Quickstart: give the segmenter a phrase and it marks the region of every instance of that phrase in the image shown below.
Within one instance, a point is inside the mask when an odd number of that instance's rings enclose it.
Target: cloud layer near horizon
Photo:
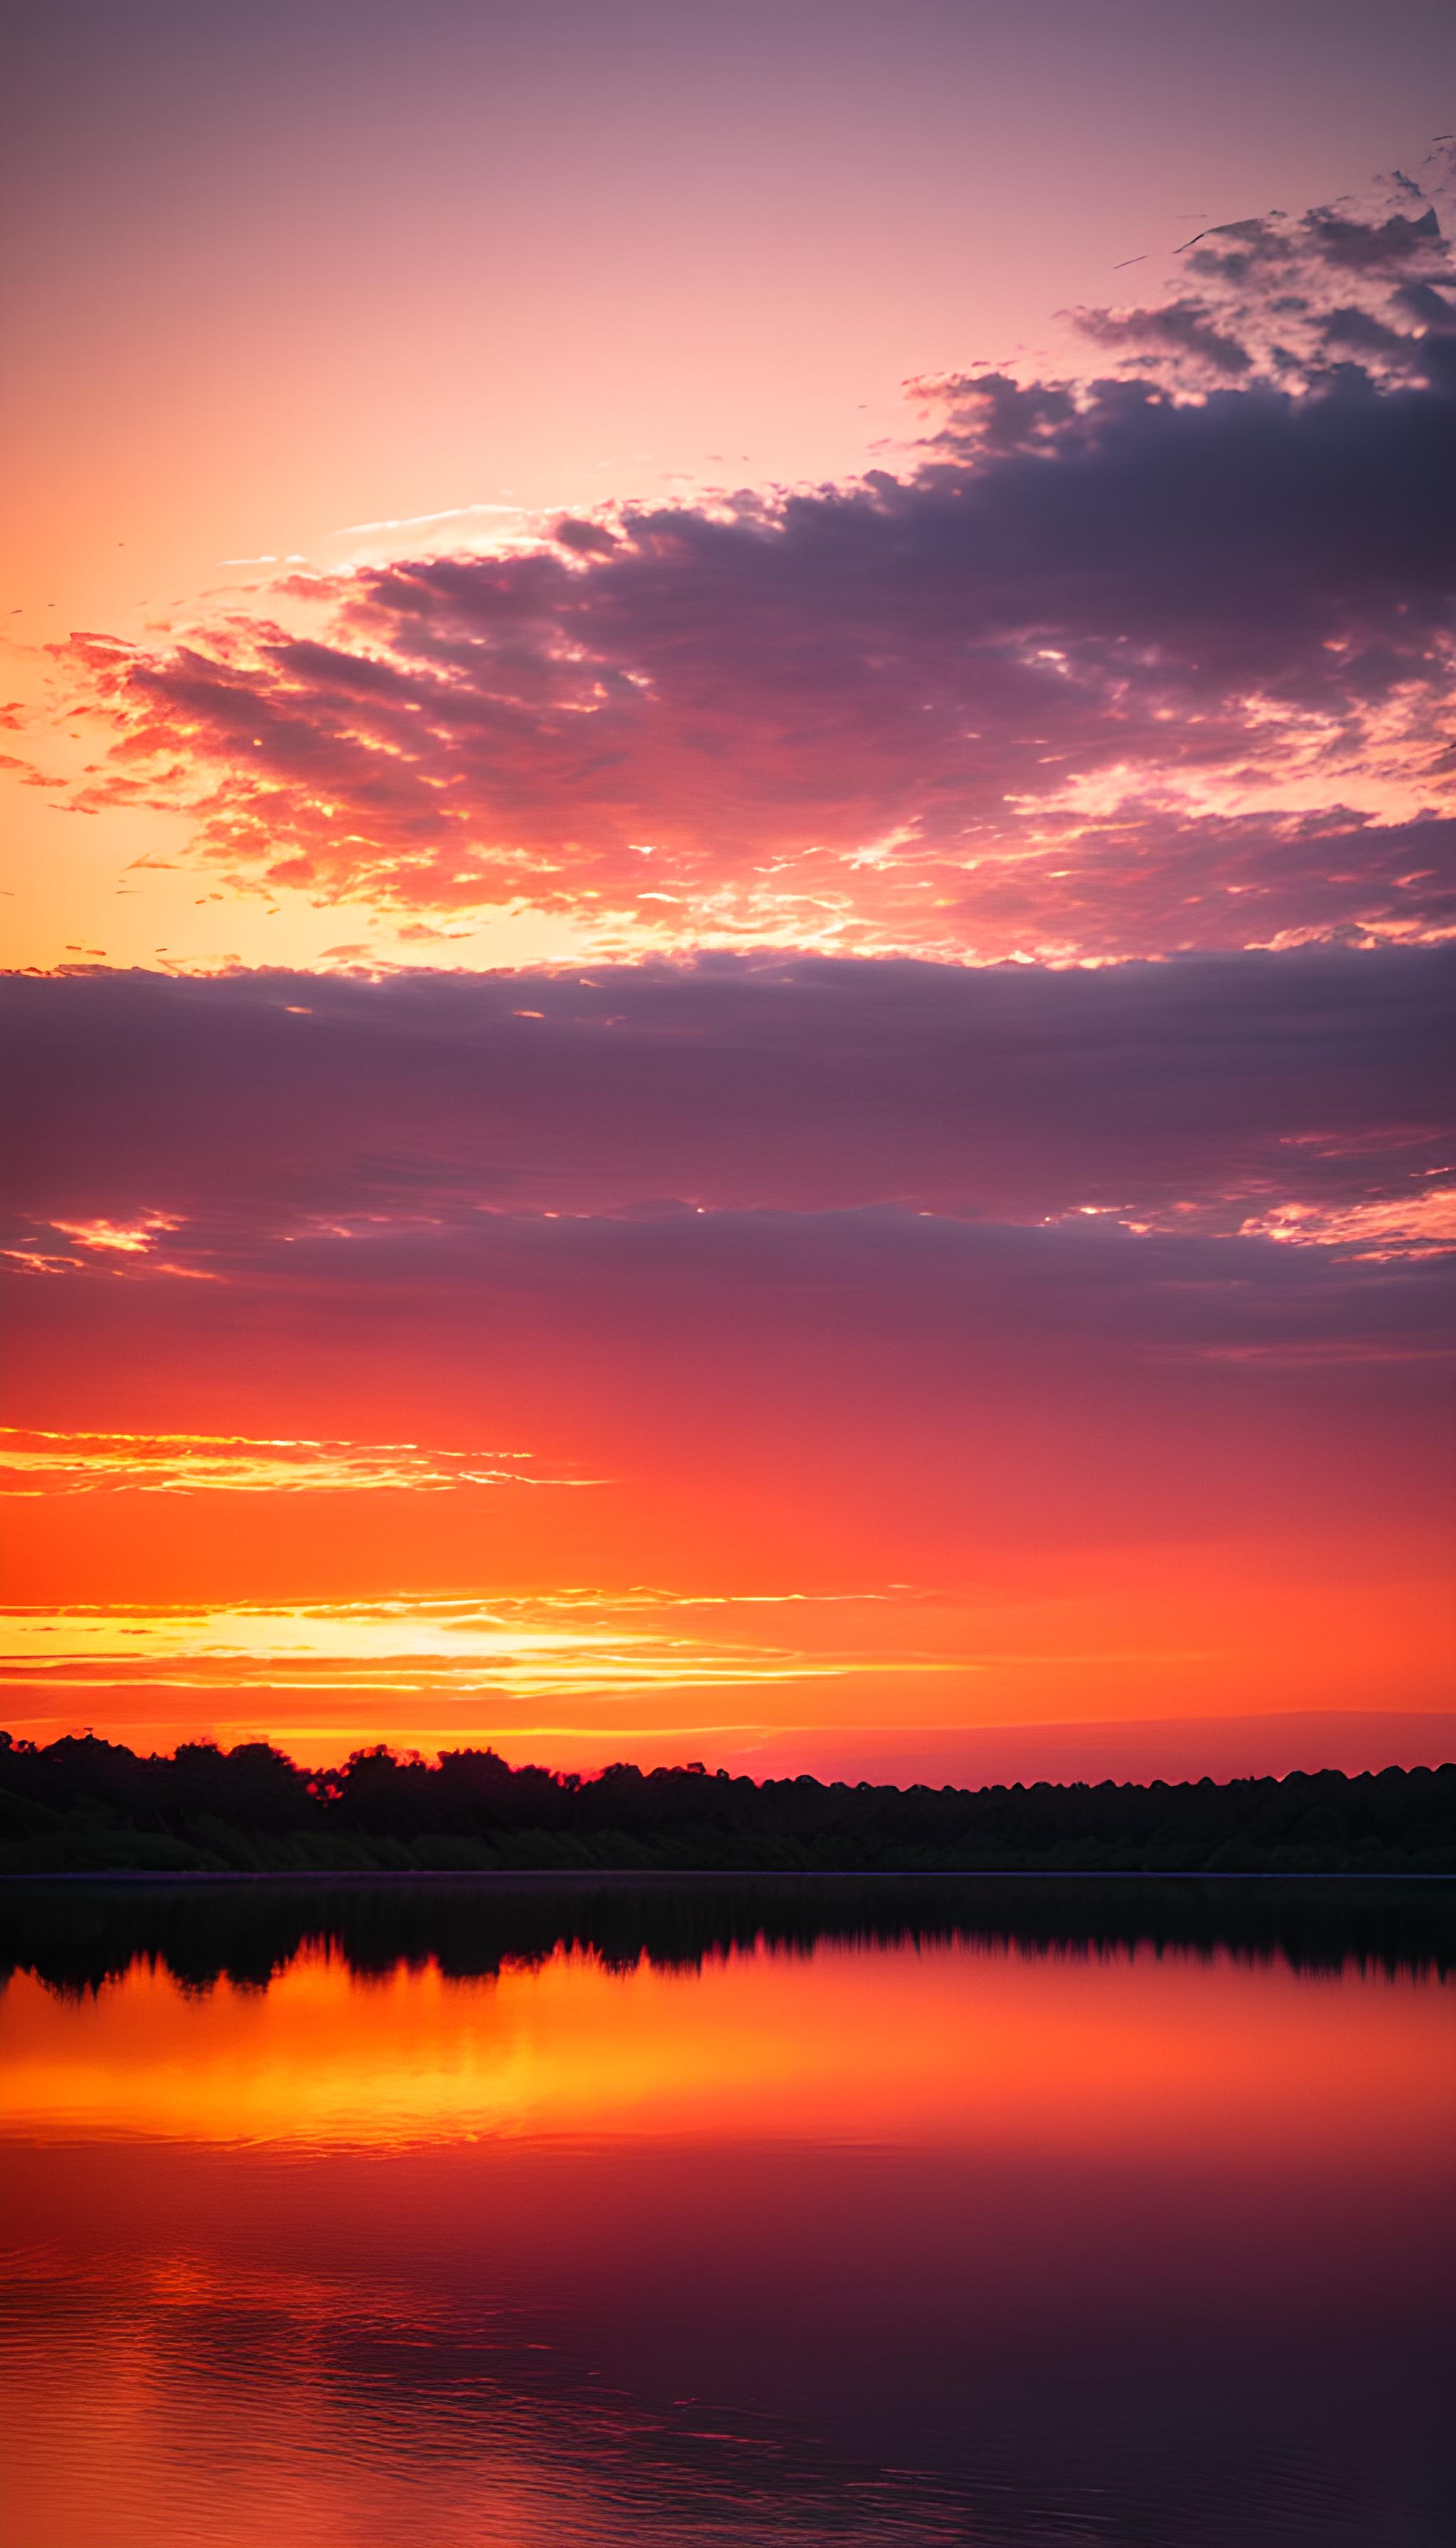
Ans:
[[[1432,211],[1409,188],[1395,213],[1233,225],[1196,249],[1180,297],[1145,310],[1081,314],[1085,334],[1135,373],[1068,388],[980,375],[932,384],[940,427],[908,470],[795,495],[754,493],[558,520],[549,536],[509,553],[421,557],[280,583],[271,612],[222,615],[157,649],[78,638],[69,653],[83,694],[112,718],[115,746],[78,801],[189,805],[202,854],[237,883],[377,907],[424,933],[487,907],[532,908],[570,917],[596,950],[738,941],[1064,960],[1195,948],[1425,938],[1450,929],[1456,302],[1450,258]]]
[[[694,1496],[728,1492],[737,1529],[758,1530],[772,1472],[813,1533],[870,1513],[903,1573],[918,1531],[944,1553],[1007,1522],[1046,1537],[1279,1508],[1343,1521],[1390,1510],[1399,1442],[1403,1511],[1429,1493],[1430,1377],[1447,1351],[1452,1128],[1436,1091],[1455,956],[1444,949],[1210,957],[1082,973],[867,960],[713,958],[592,975],[163,978],[108,975],[11,983],[8,998],[33,1074],[12,1159],[18,1215],[5,1239],[18,1361],[65,1410],[23,1409],[22,1420],[127,1425],[126,1376],[141,1372],[209,1430],[282,1431],[386,1439],[536,1441],[553,1473],[695,1479]],[[1257,1469],[1227,1431],[1230,1386],[1259,1432]]]
[[[1148,1228],[1233,1237],[1252,1224],[1378,1248],[1382,1215],[1390,1243],[1417,1248],[1456,1173],[1449,1088],[1456,949],[1217,955],[1100,969],[967,968],[901,959],[705,956],[695,961],[518,974],[351,976],[248,973],[207,980],[110,972],[9,981],[0,997],[0,1044],[10,1084],[26,1093],[5,1134],[13,1216],[4,1243],[116,1274],[170,1264],[220,1270],[230,1246],[272,1239],[439,1231],[489,1216],[682,1217],[694,1210],[803,1214],[884,1208],[1033,1226],[1090,1212]]]

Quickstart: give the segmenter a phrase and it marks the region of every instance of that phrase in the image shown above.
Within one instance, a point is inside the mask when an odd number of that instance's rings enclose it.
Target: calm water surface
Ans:
[[[1360,1957],[1207,1931],[1194,1945],[1117,1919],[983,1916],[977,1896],[926,1920],[842,1917],[823,1886],[760,1935],[751,1894],[603,1909],[412,1893],[407,1906],[247,1893],[50,1899],[26,1907],[2,2003],[9,2548],[664,2548],[715,2543],[986,2543],[986,2548],[1446,2548],[1453,2516],[1449,2462],[1456,2063],[1451,1989],[1420,1951]]]

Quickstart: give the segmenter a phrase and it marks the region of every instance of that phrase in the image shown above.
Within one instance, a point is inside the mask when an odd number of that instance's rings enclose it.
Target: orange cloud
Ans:
[[[1331,1209],[1305,1202],[1284,1202],[1244,1222],[1241,1230],[1299,1246],[1351,1246],[1375,1261],[1456,1252],[1456,1187],[1429,1187],[1401,1198]]]
[[[413,1444],[301,1440],[257,1440],[226,1435],[64,1432],[0,1426],[0,1495],[81,1495],[128,1489],[149,1494],[328,1494],[370,1492],[439,1493],[463,1487],[594,1485],[599,1481],[542,1475],[529,1467],[531,1453],[506,1451],[432,1451]]]

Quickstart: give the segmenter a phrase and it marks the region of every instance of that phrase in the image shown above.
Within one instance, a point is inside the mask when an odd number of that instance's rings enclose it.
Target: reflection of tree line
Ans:
[[[1301,1972],[1337,1972],[1348,1965],[1444,1975],[1456,1969],[1456,1896],[1440,1881],[1168,1879],[825,1875],[733,1877],[609,1875],[591,1877],[293,1879],[14,1882],[0,1888],[0,1975],[27,1968],[61,1990],[96,1988],[139,1959],[161,1963],[184,1987],[207,1988],[220,1978],[263,1988],[303,1951],[327,1951],[362,1978],[433,1962],[450,1979],[490,1978],[508,1965],[538,1965],[562,1947],[591,1954],[616,1971],[640,1963],[685,1970],[736,1950],[806,1954],[821,1943],[869,1947],[970,1943],[1030,1956],[1095,1956],[1141,1951],[1285,1961]]]
[[[788,1778],[760,1782],[695,1766],[648,1773],[619,1764],[591,1778],[508,1765],[491,1750],[445,1753],[436,1766],[375,1746],[332,1771],[309,1772],[266,1743],[181,1745],[173,1756],[141,1756],[89,1735],[39,1748],[0,1733],[0,1871],[340,1871],[556,1869],[836,1871],[1016,1870],[1420,1874],[1456,1872],[1456,1767],[1346,1776],[1334,1771],[1228,1782],[911,1788]]]

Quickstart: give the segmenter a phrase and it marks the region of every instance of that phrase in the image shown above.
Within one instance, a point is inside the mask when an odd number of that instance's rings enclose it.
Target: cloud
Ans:
[[[149,1211],[132,1223],[113,1223],[99,1218],[90,1222],[55,1222],[52,1226],[59,1233],[90,1252],[128,1255],[152,1253],[157,1238],[177,1229],[177,1216]]]
[[[6,1131],[16,1252],[57,1250],[56,1228],[168,1216],[167,1261],[213,1279],[169,1282],[151,1252],[74,1251],[51,1280],[15,1273],[10,1313],[19,1366],[66,1373],[66,1408],[85,1425],[114,1373],[164,1363],[197,1429],[262,1434],[217,1388],[260,1361],[299,1398],[276,1431],[391,1441],[408,1428],[340,1424],[312,1391],[335,1362],[391,1390],[415,1443],[535,1440],[552,1475],[621,1476],[644,1430],[700,1433],[703,1458],[753,1411],[776,1444],[863,1408],[868,1439],[956,1431],[969,1403],[1028,1407],[1111,1386],[1160,1400],[1172,1369],[1232,1359],[1282,1370],[1425,1370],[1448,1346],[1444,1283],[1456,1151],[1446,1088],[1456,951],[1438,948],[1202,957],[1083,971],[940,966],[899,959],[741,958],[496,976],[12,979],[0,1015],[0,1064],[25,1095]]]
[[[1122,1220],[1234,1235],[1252,1219],[1294,1208],[1337,1232],[1350,1211],[1420,1208],[1456,1175],[1451,1020],[1456,1011],[1456,948],[1223,955],[1086,970],[944,965],[903,959],[707,956],[694,961],[492,975],[402,973],[376,981],[262,972],[199,979],[117,973],[11,979],[0,991],[0,1072],[22,1096],[3,1134],[11,1220],[0,1239],[108,1288],[148,1278],[159,1262],[221,1272],[266,1247],[432,1246],[491,1216],[645,1216],[886,1208],[1036,1227],[1090,1208]],[[71,1243],[77,1229],[166,1241],[123,1249]]]
[[[749,943],[1069,961],[1183,949],[1426,938],[1451,928],[1453,435],[1456,415],[1447,249],[1433,209],[1410,189],[1380,220],[1334,209],[1232,226],[1192,244],[1178,290],[1159,308],[1085,314],[1085,329],[1134,376],[1047,385],[982,374],[927,384],[940,423],[914,463],[834,488],[621,508],[493,554],[425,555],[278,583],[268,616],[234,612],[153,648],[79,637],[67,654],[80,692],[111,721],[111,748],[77,801],[190,807],[199,855],[241,885],[374,905],[405,921],[522,906],[567,917],[592,951]]]
[[[1432,150],[1417,183],[1398,173],[1361,201],[1347,200],[1292,217],[1278,212],[1202,230],[1181,250],[1179,295],[1154,309],[1095,310],[1072,314],[1084,336],[1180,392],[1195,391],[1240,375],[1303,391],[1320,390],[1352,354],[1379,384],[1415,380],[1450,388],[1456,380],[1456,265],[1438,208],[1456,206],[1456,151]]]
[[[1131,351],[1141,365],[1147,355],[1170,352],[1180,371],[1186,369],[1190,356],[1196,373],[1212,372],[1218,378],[1237,378],[1253,369],[1253,357],[1235,338],[1220,333],[1203,302],[1183,299],[1152,310],[1089,311],[1078,315],[1080,330],[1102,348]]]
[[[1026,1227],[886,1206],[806,1212],[783,1208],[706,1213],[668,1207],[611,1217],[458,1209],[344,1228],[206,1234],[215,1279],[184,1312],[169,1302],[163,1318],[178,1360],[217,1357],[244,1312],[252,1331],[302,1340],[328,1330],[361,1362],[386,1338],[392,1359],[422,1354],[439,1368],[496,1366],[481,1338],[506,1338],[521,1367],[560,1396],[570,1358],[583,1352],[627,1386],[631,1372],[659,1371],[653,1390],[672,1392],[666,1373],[684,1356],[699,1364],[709,1337],[722,1379],[745,1359],[784,1367],[778,1421],[803,1371],[903,1338],[895,1357],[927,1382],[949,1354],[993,1353],[1003,1377],[1052,1351],[1155,1364],[1168,1355],[1237,1352],[1298,1360],[1330,1355],[1411,1363],[1451,1349],[1445,1246],[1387,1247],[1364,1216],[1318,1246],[1288,1245],[1289,1228],[1273,1211],[1230,1235],[1170,1216],[1162,1228],[1092,1210]],[[137,1352],[157,1323],[153,1309],[115,1324],[110,1286],[62,1314],[76,1338],[127,1334]],[[139,1277],[128,1290],[155,1297],[158,1287]]]
[[[1286,1203],[1242,1224],[1242,1234],[1262,1234],[1298,1246],[1353,1245],[1371,1261],[1456,1252],[1456,1182],[1411,1193],[1398,1199],[1330,1210],[1308,1204]]]
[[[804,1596],[684,1599],[636,1588],[621,1595],[584,1587],[564,1597],[505,1595],[490,1598],[189,1605],[78,1604],[57,1612],[39,1605],[0,1611],[0,1684],[53,1692],[138,1684],[236,1692],[319,1684],[329,1691],[434,1692],[454,1700],[484,1690],[524,1699],[614,1699],[665,1690],[722,1689],[751,1699],[753,1689],[846,1680],[914,1682],[974,1669],[967,1657],[894,1648],[880,1655],[855,1645],[857,1595],[839,1593],[810,1604],[826,1613],[815,1644],[802,1642]],[[894,1626],[902,1633],[917,1604],[909,1588],[895,1588]],[[753,1719],[731,1730],[761,1734]]]
[[[0,1496],[83,1495],[130,1490],[149,1494],[283,1494],[382,1492],[438,1493],[462,1487],[576,1485],[593,1482],[548,1477],[529,1469],[530,1453],[427,1450],[410,1443],[374,1444],[342,1441],[256,1440],[238,1436],[169,1433],[71,1432],[0,1426]]]
[[[168,1281],[153,1250],[81,1249],[52,1279],[14,1272],[5,1305],[17,1420],[93,1437],[145,1427],[193,1442],[177,1483],[240,1444],[231,1484],[270,1434],[325,1445],[314,1484],[399,1475],[402,1437],[440,1475],[463,1466],[434,1447],[525,1441],[553,1480],[611,1480],[599,1496],[492,1496],[486,1539],[467,1494],[427,1493],[350,1502],[349,1532],[374,1585],[634,1581],[650,1548],[668,1583],[962,1582],[997,1549],[1119,1543],[1367,1531],[1415,1546],[1440,1491],[1451,1287],[1433,1224],[1455,1187],[1448,1054],[1456,950],[1420,948],[1205,956],[1085,971],[773,956],[496,975],[12,978],[0,1009],[18,1103],[4,1125],[15,1248],[61,1248],[54,1228],[170,1218],[165,1259],[213,1279]],[[168,1506],[183,1585],[213,1591],[207,1533],[269,1532],[269,1498],[209,1494]],[[328,1499],[300,1494],[291,1452],[273,1539],[290,1594],[307,1532],[327,1538]],[[136,1495],[92,1498],[87,1529],[117,1535]],[[138,1581],[129,1539],[108,1581],[124,1593]],[[40,1501],[9,1507],[32,1537],[47,1528]]]
[[[144,1260],[148,1272],[191,1279],[210,1279],[203,1267],[182,1263],[156,1252],[158,1240],[167,1238],[182,1226],[179,1215],[146,1209],[128,1221],[52,1219],[35,1233],[38,1244],[0,1247],[0,1259],[29,1273],[50,1276],[74,1272],[99,1265],[114,1273],[122,1272],[131,1260]]]
[[[344,538],[381,532],[429,527],[446,522],[465,522],[479,516],[519,517],[521,508],[514,503],[494,501],[473,501],[462,505],[414,515],[388,517],[345,525],[332,537]]]
[[[456,1496],[392,1499],[418,1511],[366,1557],[372,1582],[433,1589],[640,1575],[645,1550],[670,1583],[688,1570],[723,1584],[966,1580],[1010,1548],[1032,1548],[1049,1585],[1059,1549],[1231,1540],[1258,1547],[1400,1538],[1406,1565],[1431,1528],[1449,1463],[1450,1261],[1356,1245],[1293,1246],[1271,1236],[1128,1229],[1104,1215],[1022,1228],[886,1209],[852,1211],[669,1212],[623,1218],[466,1213],[347,1238],[234,1234],[214,1284],[17,1284],[6,1314],[12,1360],[27,1375],[64,1374],[64,1409],[109,1410],[164,1366],[169,1405],[208,1411],[256,1407],[260,1385],[300,1433],[379,1393],[410,1409],[419,1442],[535,1437],[548,1474],[612,1480],[600,1495],[493,1497],[490,1540],[450,1523]],[[261,1495],[257,1516],[291,1591],[302,1546],[334,1575],[318,1533],[281,1545]],[[185,1582],[208,1584],[192,1543],[207,1517],[178,1498],[175,1529],[192,1513]],[[110,1579],[121,1591],[137,1583],[135,1551]],[[318,1498],[296,1497],[301,1535]]]

